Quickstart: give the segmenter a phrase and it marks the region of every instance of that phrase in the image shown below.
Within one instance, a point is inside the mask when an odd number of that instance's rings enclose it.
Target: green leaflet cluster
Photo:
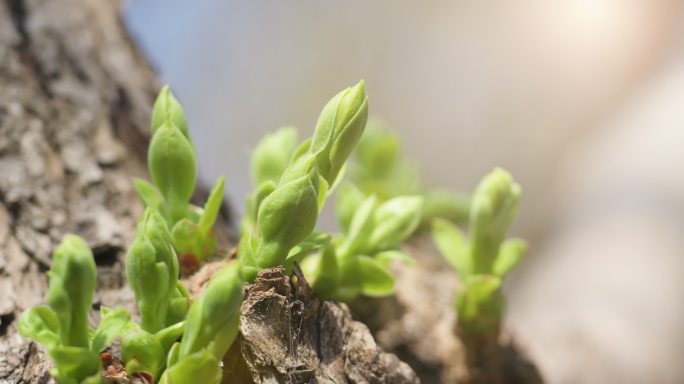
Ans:
[[[482,180],[473,194],[470,215],[469,234],[467,238],[458,227],[445,220],[438,219],[433,222],[433,240],[444,257],[457,271],[461,282],[455,305],[458,315],[459,329],[466,336],[481,336],[495,341],[498,336],[504,308],[504,300],[501,289],[503,279],[522,259],[527,249],[526,243],[520,239],[505,239],[506,232],[516,215],[521,191],[520,186],[514,182],[510,174],[502,169],[495,169]]]
[[[370,121],[366,130],[354,152],[353,160],[350,164],[350,179],[365,196],[375,195],[381,201],[400,196],[415,195],[421,196],[424,202],[421,217],[421,229],[429,228],[431,221],[435,218],[443,218],[456,223],[462,223],[467,220],[469,209],[469,198],[465,195],[442,189],[428,189],[423,185],[417,167],[402,157],[402,144],[400,138],[377,121]],[[338,204],[338,215],[345,220],[349,219],[350,211],[339,212],[339,209],[345,209],[346,204]],[[341,193],[338,198],[345,198]]]
[[[328,237],[328,241],[322,244],[322,252],[303,259],[302,267],[319,298],[326,299],[333,299],[341,301],[349,301],[361,294],[377,297],[386,296],[394,292],[394,279],[388,268],[392,259],[400,259],[410,263],[414,261],[399,249],[398,245],[413,234],[420,221],[423,199],[418,196],[399,196],[380,203],[375,195],[366,197],[349,183],[346,188],[339,190],[340,196],[351,194],[355,195],[338,198],[338,208],[341,201],[349,205],[344,209],[355,212],[348,220],[338,216],[343,232],[337,236]]]
[[[288,269],[298,260],[296,256],[305,254],[300,250],[292,253],[293,249],[301,243],[311,239],[318,215],[328,195],[335,187],[344,170],[345,162],[365,129],[368,107],[365,85],[362,81],[353,87],[345,89],[330,100],[323,109],[319,117],[313,137],[297,145],[296,131],[287,127],[268,137],[254,151],[252,162],[253,181],[257,184],[256,191],[248,200],[247,213],[241,225],[241,237],[239,249],[239,259],[242,265],[242,275],[245,281],[253,281],[260,270],[284,264]]]
[[[131,316],[124,310],[113,310],[102,308],[102,319],[97,329],[89,328],[88,317],[96,284],[96,268],[91,250],[81,238],[68,234],[54,253],[52,266],[48,274],[50,282],[44,305],[34,307],[26,311],[22,316],[19,323],[19,330],[22,335],[30,338],[44,345],[56,366],[49,373],[62,384],[73,384],[82,383],[91,384],[100,383],[101,362],[99,354],[119,333]]]
[[[136,376],[153,383],[221,382],[221,360],[237,335],[243,282],[253,280],[260,269],[281,265],[289,268],[303,256],[328,244],[330,237],[313,231],[320,208],[343,174],[346,161],[366,126],[367,99],[362,82],[335,96],[323,109],[313,137],[297,145],[296,131],[284,130],[267,139],[255,153],[254,174],[260,186],[250,200],[250,210],[243,223],[239,259],[228,264],[215,274],[200,297],[193,301],[178,277],[189,254],[197,264],[213,252],[216,245],[211,228],[219,211],[223,190],[223,178],[219,179],[203,210],[188,203],[195,187],[195,150],[189,135],[181,106],[165,86],[154,105],[148,163],[154,185],[137,179],[136,188],[146,208],[138,223],[135,239],[126,257],[126,274],[135,298],[140,321],[135,323],[127,309],[102,308],[100,325],[95,329],[88,328],[88,316],[95,288],[96,271],[92,253],[84,241],[76,236],[68,236],[55,253],[45,305],[32,308],[21,317],[20,326],[21,333],[45,345],[56,366],[52,373],[61,383],[100,383],[102,370],[99,354],[117,338],[121,343],[121,357],[129,376]]]
[[[136,179],[136,188],[146,208],[138,223],[135,238],[126,256],[126,272],[128,281],[135,296],[140,322],[135,322],[125,308],[101,308],[99,326],[95,329],[89,329],[88,318],[96,283],[96,269],[91,250],[81,238],[69,234],[54,253],[45,305],[30,308],[20,319],[19,327],[21,334],[45,345],[56,366],[50,373],[61,383],[100,383],[102,379],[100,353],[116,339],[121,340],[121,357],[129,377],[139,377],[150,383],[188,383],[190,376],[203,383],[219,383],[221,378],[220,361],[236,335],[242,284],[236,263],[229,264],[216,274],[203,295],[192,303],[187,290],[179,280],[180,267],[178,253],[184,256],[191,255],[198,262],[214,252],[216,241],[211,229],[218,213],[223,195],[223,177],[218,180],[203,210],[188,203],[195,187],[195,153],[181,107],[166,86],[156,100],[152,118],[152,133],[148,162],[154,185]]]
[[[181,272],[186,275],[196,270],[204,260],[216,252],[216,240],[212,228],[219,211],[224,188],[224,180],[223,176],[217,180],[203,209],[189,203],[194,192],[196,181],[196,169],[195,148],[190,136],[182,107],[166,85],[155,100],[152,118],[152,136],[148,153],[148,169],[154,184],[149,183],[141,179],[135,179],[135,187],[144,205],[158,211],[170,229],[173,245],[180,258]]]

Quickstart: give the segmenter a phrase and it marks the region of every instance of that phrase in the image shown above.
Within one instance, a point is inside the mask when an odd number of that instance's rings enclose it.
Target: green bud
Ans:
[[[310,149],[311,153],[316,156],[320,174],[330,185],[334,185],[338,174],[363,132],[366,124],[368,108],[367,98],[364,88],[365,84],[363,80],[353,87],[345,89],[330,100],[323,109],[318,120]]]
[[[177,221],[186,216],[187,205],[195,189],[196,173],[195,154],[191,143],[180,130],[167,123],[157,127],[150,144],[148,156],[148,163],[151,176],[154,182],[170,206],[172,221]]]
[[[177,257],[171,245],[171,238],[163,220],[157,212],[151,209],[147,209],[141,218],[137,228],[135,240],[128,253],[126,264],[126,270],[129,283],[135,295],[138,308],[141,318],[141,327],[152,334],[164,327],[169,303],[176,288],[179,269]]]
[[[278,186],[282,186],[290,182],[305,176],[309,177],[313,185],[318,186],[318,181],[319,175],[315,156],[309,154],[305,154],[293,160],[282,175],[278,183]]]
[[[485,177],[478,186],[473,196],[470,217],[471,238],[474,273],[481,274],[488,274],[492,272],[493,264],[499,252],[499,248],[505,236],[506,232],[517,212],[521,190],[519,185],[514,182],[510,174],[504,170],[497,168]]]
[[[176,127],[185,136],[188,141],[191,141],[188,128],[183,109],[178,101],[170,90],[168,85],[165,85],[158,95],[153,107],[152,118],[152,134],[154,135],[159,127],[166,124]]]
[[[185,332],[179,348],[179,362],[191,355],[204,349],[209,350],[220,361],[237,335],[243,282],[240,276],[240,264],[233,262],[222,268],[210,281],[203,295],[192,304],[187,316]]]
[[[98,351],[91,348],[89,337],[90,330],[88,318],[96,283],[96,268],[92,253],[85,241],[75,235],[67,235],[53,254],[53,263],[49,272],[49,285],[46,297],[47,306],[39,306],[31,308],[22,315],[18,327],[21,334],[45,345],[56,367],[49,372],[61,383],[68,384],[87,384],[99,382],[100,361]],[[96,331],[93,342],[93,348],[99,348],[99,340],[103,339],[102,332]]]
[[[416,229],[420,221],[423,202],[422,197],[416,196],[401,196],[389,200],[380,205],[375,211],[373,219],[375,226],[368,242],[368,250],[373,253],[386,248],[395,246],[409,237]]]
[[[50,282],[46,299],[48,306],[56,313],[60,323],[60,338],[62,346],[69,346],[85,348],[89,347],[88,330],[88,317],[91,306],[96,284],[96,268],[92,252],[84,240],[77,236],[67,235],[53,255],[53,263],[48,274]]]
[[[252,153],[251,170],[253,184],[257,186],[261,185],[268,180],[277,183],[288,165],[291,157],[297,146],[297,130],[293,127],[284,127],[273,133],[264,136]]]
[[[312,162],[313,166],[307,169],[305,174],[289,182],[287,171],[279,186],[263,200],[259,208],[257,219],[257,228],[262,239],[261,245],[257,251],[256,258],[261,269],[283,264],[290,249],[302,241],[313,231],[318,215],[318,202],[317,198],[318,176],[315,166]]]

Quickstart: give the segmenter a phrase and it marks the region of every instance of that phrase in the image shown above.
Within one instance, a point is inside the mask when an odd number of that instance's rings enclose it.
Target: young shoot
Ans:
[[[292,249],[312,236],[319,212],[327,196],[343,173],[344,165],[365,127],[368,105],[363,80],[353,87],[345,89],[330,100],[321,113],[313,137],[292,150],[296,137],[291,131],[281,131],[269,137],[258,146],[253,156],[254,182],[261,182],[251,199],[248,217],[243,223],[239,251],[243,278],[249,282],[253,281],[260,270],[280,265],[290,266],[292,262],[287,260]],[[278,166],[280,160],[289,156],[288,165],[284,168]],[[277,148],[276,153],[269,152],[267,148]]]
[[[343,223],[344,232],[327,243],[320,254],[311,256],[303,260],[302,267],[310,280],[316,294],[323,299],[333,299],[341,301],[349,301],[361,294],[376,297],[386,296],[394,292],[394,278],[388,268],[391,260],[396,259],[412,262],[411,258],[399,249],[399,244],[413,234],[420,221],[423,199],[418,196],[404,196],[396,197],[380,203],[374,194],[364,199],[362,193],[350,185],[339,191],[338,212],[345,212],[345,217],[339,217],[341,221],[346,220],[351,207],[340,207],[339,204],[347,202],[355,207],[348,223]],[[359,198],[363,199],[358,203]]]
[[[90,328],[88,320],[96,283],[96,267],[91,250],[82,238],[68,234],[53,254],[53,263],[48,274],[49,284],[45,305],[40,305],[29,309],[20,318],[19,331],[22,335],[44,345],[55,366],[49,373],[61,384],[95,384],[101,382],[101,362],[99,354],[119,333],[122,328],[130,319],[128,312],[122,309],[114,310],[102,307],[102,319],[98,328],[94,330]]]
[[[504,300],[501,289],[503,279],[521,260],[526,252],[526,243],[520,239],[505,239],[506,232],[517,213],[521,190],[519,185],[514,182],[510,174],[504,170],[496,168],[482,180],[473,194],[470,215],[469,237],[457,227],[444,219],[436,219],[433,224],[433,238],[442,255],[457,270],[461,283],[455,304],[458,315],[459,329],[465,336],[480,336],[495,340],[498,336],[504,308]]]
[[[190,136],[182,107],[166,85],[158,96],[153,107],[152,124],[152,136],[148,153],[148,167],[154,185],[140,179],[135,179],[135,187],[144,205],[157,211],[164,219],[170,231],[173,244],[180,258],[181,271],[185,274],[189,274],[198,268],[201,263],[216,252],[216,240],[212,228],[219,211],[224,189],[224,177],[219,177],[203,209],[190,204],[190,199],[194,192],[196,181],[196,159],[195,148]]]

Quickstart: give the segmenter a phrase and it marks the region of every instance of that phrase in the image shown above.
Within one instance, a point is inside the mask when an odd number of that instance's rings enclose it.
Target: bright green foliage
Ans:
[[[519,185],[514,183],[509,173],[501,169],[496,169],[484,178],[474,193],[470,216],[471,246],[473,255],[473,271],[478,274],[491,273],[493,265],[499,253],[499,249],[504,239],[506,232],[517,212],[521,190]]]
[[[354,160],[351,164],[350,171],[351,180],[358,188],[362,195],[368,196],[374,194],[381,202],[393,197],[409,195],[421,195],[424,200],[421,222],[421,228],[427,227],[433,218],[444,218],[459,224],[467,219],[469,208],[469,202],[466,196],[443,190],[427,190],[422,184],[416,167],[402,158],[402,145],[398,136],[384,127],[380,122],[371,120],[365,132],[359,141],[354,154]],[[341,204],[338,200],[338,206],[342,205],[349,211],[353,212],[353,203],[347,200]],[[340,214],[338,207],[338,216],[343,227],[349,219],[349,215]],[[347,198],[351,199],[350,194],[339,194],[338,199]],[[357,204],[361,201],[357,196],[354,200]]]
[[[195,151],[190,142],[177,127],[166,121],[162,126],[157,127],[152,138],[148,154],[148,161],[151,177],[157,187],[168,203],[170,219],[175,222],[187,216],[187,204],[194,191],[196,179]]]
[[[219,363],[237,335],[239,323],[239,308],[242,296],[242,286],[243,282],[240,276],[240,268],[239,263],[231,263],[226,266],[214,276],[208,285],[203,296],[193,303],[188,314],[185,326],[184,336],[180,343],[173,347],[168,359],[168,368],[162,378],[162,383],[185,383],[186,378],[191,378],[195,381],[210,383],[220,381],[221,375],[219,368]]]
[[[49,285],[46,301],[47,305],[33,307],[23,314],[19,323],[19,330],[21,334],[45,345],[51,358],[55,363],[55,367],[50,373],[61,383],[71,384],[82,383],[98,383],[101,366],[99,355],[100,350],[91,348],[89,333],[88,317],[96,284],[96,269],[92,253],[85,241],[75,235],[67,235],[53,255],[53,263],[49,272]],[[95,348],[100,348],[103,342],[107,340],[106,330],[100,329],[96,334]]]
[[[318,296],[325,299],[330,298],[343,301],[349,301],[361,294],[376,297],[386,296],[394,291],[394,279],[388,268],[392,259],[409,260],[411,259],[398,249],[398,245],[412,234],[419,224],[423,202],[422,198],[417,196],[407,196],[397,197],[380,204],[373,194],[361,202],[348,222],[344,233],[334,238],[332,242],[326,245],[321,254],[304,259],[301,265],[309,277]],[[348,199],[338,199],[342,201],[354,199],[359,196],[353,188],[347,187],[339,192],[355,194]],[[339,212],[348,212],[343,208],[338,208]]]
[[[152,119],[152,137],[148,153],[148,166],[154,185],[139,179],[135,179],[135,187],[145,206],[154,209],[160,213],[166,222],[172,234],[172,240],[178,254],[182,258],[181,268],[185,275],[197,269],[202,261],[216,252],[216,240],[212,227],[219,211],[223,194],[224,182],[223,176],[217,181],[203,210],[188,203],[195,190],[196,178],[196,158],[195,149],[190,136],[182,107],[166,85],[155,101]]]
[[[196,383],[217,384],[221,382],[222,374],[220,367],[220,360],[205,349],[204,349],[183,359],[177,363],[169,367],[161,377],[160,384],[177,384]]]
[[[446,220],[436,219],[433,223],[433,239],[443,256],[457,271],[461,279],[461,286],[456,301],[456,307],[459,317],[459,326],[464,332],[482,334],[497,337],[503,312],[504,300],[501,290],[502,280],[521,260],[527,249],[525,242],[519,239],[505,240],[506,232],[517,212],[521,191],[519,185],[515,183],[509,173],[501,169],[496,169],[481,181],[472,198],[470,218],[470,232],[468,237],[457,227]]]
[[[163,87],[154,103],[151,122],[153,136],[156,132],[157,128],[167,123],[178,128],[183,135],[190,141],[191,141],[187,124],[182,107],[170,90],[168,85]]]
[[[160,342],[150,333],[142,329],[135,324],[132,324],[123,335],[121,345],[121,359],[126,362],[126,370],[129,375],[133,375],[140,372],[149,374],[155,378],[159,376],[165,363],[165,352]]]
[[[60,344],[78,347],[88,347],[88,316],[96,284],[96,269],[92,253],[85,241],[77,236],[67,235],[53,255],[53,263],[49,272],[50,284],[46,298],[47,305],[54,310],[60,322]]]
[[[155,333],[151,333],[144,330],[136,323],[130,322],[122,329],[121,336],[121,355],[122,359],[125,363],[127,374],[132,375],[138,373],[151,377],[155,380],[159,378],[167,362],[167,356],[172,347],[181,336],[185,328],[185,322],[176,323]]]
[[[217,359],[221,359],[232,343],[238,332],[239,308],[242,296],[242,280],[240,276],[239,263],[233,262],[224,267],[212,279],[202,297],[193,303],[187,317],[185,335],[179,347],[179,361],[203,349],[209,350]]]
[[[315,155],[321,177],[330,185],[334,185],[339,173],[365,129],[367,119],[368,103],[365,93],[365,84],[362,79],[358,84],[339,93],[328,102],[321,112],[311,144],[310,151]]]
[[[241,260],[243,264],[244,279],[252,282],[258,271],[262,269],[284,264],[286,257],[291,249],[310,235],[314,228],[318,214],[318,174],[315,159],[308,155],[301,161],[292,163],[281,179],[280,184],[259,203],[255,232],[242,233],[245,238],[242,242],[247,242],[246,246],[240,248]]]
[[[477,334],[481,334],[498,335],[498,331],[503,314],[504,300],[501,290],[501,278],[490,275],[474,275],[468,277],[463,283],[462,289],[458,292],[456,302],[456,308],[458,315],[459,326],[462,331],[470,335]]]
[[[296,135],[291,129],[283,129],[265,138],[253,153],[253,180],[258,184],[256,192],[248,199],[247,214],[241,225],[241,237],[239,251],[243,278],[247,281],[253,281],[261,269],[282,265],[289,267],[314,248],[300,249],[292,255],[292,249],[311,237],[319,213],[328,195],[335,187],[339,178],[344,172],[344,165],[365,127],[367,112],[367,98],[364,91],[364,82],[338,93],[324,108],[320,116],[313,137],[295,147]],[[283,158],[289,158],[286,168],[281,166]]]
[[[266,138],[254,152],[253,179],[257,187],[249,202],[247,216],[242,225],[238,262],[229,263],[211,279],[203,294],[192,302],[186,288],[179,280],[179,273],[188,260],[198,262],[215,252],[215,239],[212,228],[219,211],[224,187],[223,177],[219,179],[202,210],[188,203],[196,185],[195,152],[181,106],[168,89],[164,88],[155,103],[152,121],[152,137],[148,160],[153,183],[135,179],[136,189],[146,207],[126,259],[126,272],[140,316],[140,324],[134,322],[126,308],[101,308],[100,325],[94,330],[87,325],[95,284],[95,266],[92,254],[83,240],[69,235],[55,253],[46,304],[32,308],[23,315],[19,325],[21,333],[45,345],[56,366],[52,373],[62,384],[101,383],[101,364],[99,353],[116,339],[121,340],[121,356],[128,374],[161,383],[220,383],[222,376],[220,365],[223,357],[237,336],[243,283],[254,279],[259,270],[280,265],[291,271],[295,262],[301,262],[313,279],[315,291],[323,298],[350,300],[359,295],[385,296],[394,290],[394,278],[387,268],[392,260],[413,261],[397,248],[419,225],[424,199],[419,196],[403,196],[379,199],[350,186],[342,188],[338,213],[345,231],[337,237],[314,231],[318,213],[345,173],[345,163],[364,130],[368,107],[363,82],[338,94],[323,109],[313,137],[298,144],[296,131],[288,127]],[[504,256],[494,264],[495,273],[505,274],[519,258],[520,243],[512,242],[501,249]],[[391,142],[384,155],[374,160],[378,165],[394,162]],[[478,307],[478,301],[468,296],[467,307]]]
[[[146,332],[154,333],[171,324],[166,324],[166,318],[170,302],[176,291],[179,269],[178,260],[171,244],[171,239],[167,228],[162,218],[155,210],[148,208],[139,221],[134,242],[129,250],[126,262],[126,270],[129,283],[135,295],[141,318],[141,326]]]

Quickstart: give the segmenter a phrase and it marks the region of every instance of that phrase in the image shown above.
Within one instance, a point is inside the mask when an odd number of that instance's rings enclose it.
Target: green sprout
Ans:
[[[366,84],[362,81],[353,87],[345,89],[330,100],[322,110],[313,137],[294,148],[297,135],[290,130],[282,130],[266,138],[253,153],[253,180],[259,184],[256,191],[249,199],[247,216],[241,225],[242,231],[238,255],[242,265],[242,276],[247,281],[253,281],[260,270],[280,265],[291,266],[294,260],[288,258],[292,249],[312,236],[319,212],[327,196],[334,188],[343,171],[346,160],[364,130],[367,117],[367,99],[364,88]],[[283,158],[289,158],[286,168],[279,165]]]
[[[234,262],[227,265],[212,278],[203,295],[192,304],[186,320],[184,335],[180,343],[176,343],[169,354],[167,362],[169,366],[161,379],[161,383],[186,383],[187,377],[206,383],[218,383],[221,379],[220,363],[237,335],[239,324],[239,309],[242,297],[242,288],[243,282],[240,276],[240,263]]]
[[[419,195],[423,197],[424,203],[422,211],[421,228],[428,228],[433,218],[443,218],[456,223],[462,223],[467,219],[469,210],[469,199],[463,195],[442,189],[426,189],[419,176],[417,168],[402,156],[402,144],[400,138],[376,120],[371,120],[364,134],[361,138],[354,152],[354,160],[350,165],[350,178],[353,182],[365,196],[376,195],[380,201],[384,201],[393,197],[411,195]],[[338,198],[344,198],[340,194]]]
[[[177,290],[179,269],[176,255],[171,244],[171,238],[165,223],[160,215],[155,210],[147,208],[139,222],[135,239],[129,250],[126,262],[126,270],[129,284],[134,292],[141,319],[141,326],[143,330],[154,333],[171,324],[167,324],[167,316],[171,300]]]
[[[502,292],[502,282],[505,277],[522,259],[528,248],[522,239],[505,239],[506,232],[517,213],[521,190],[519,185],[514,182],[510,174],[504,170],[497,168],[482,180],[473,195],[470,216],[470,232],[468,237],[457,227],[445,219],[436,219],[433,224],[433,238],[442,255],[456,270],[460,278],[461,286],[457,295],[455,304],[458,315],[459,329],[465,337],[483,337],[493,341],[498,337],[504,308],[504,298]]]
[[[339,191],[342,195],[351,194],[347,197],[338,199],[338,203],[353,200],[356,209],[346,225],[342,225],[344,232],[328,241],[320,254],[311,256],[303,260],[302,267],[312,283],[315,292],[321,299],[333,299],[341,301],[349,301],[361,294],[374,297],[386,296],[394,292],[394,278],[388,268],[391,260],[396,259],[412,262],[411,258],[400,250],[398,246],[414,232],[420,221],[423,199],[418,196],[406,196],[396,197],[380,203],[375,195],[368,196],[357,206],[358,191],[348,187]],[[346,220],[346,207],[338,208],[338,212],[345,212],[345,216],[341,220]]]
[[[343,234],[332,236],[314,230],[318,215],[327,197],[342,180],[347,158],[364,131],[367,113],[367,99],[362,82],[337,94],[323,109],[313,137],[297,145],[296,131],[287,128],[267,137],[254,152],[253,177],[257,190],[250,198],[248,213],[243,221],[237,261],[231,262],[213,276],[203,293],[191,303],[188,291],[179,279],[185,253],[201,260],[215,250],[215,239],[211,228],[217,216],[223,192],[223,178],[219,179],[202,211],[188,203],[195,187],[195,152],[180,105],[166,87],[155,101],[149,157],[150,172],[154,185],[137,179],[136,188],[146,207],[138,223],[135,238],[126,256],[126,272],[140,318],[139,324],[125,308],[101,308],[98,328],[90,329],[88,319],[96,283],[96,268],[91,251],[83,240],[75,236],[67,236],[54,255],[46,304],[29,309],[20,319],[20,333],[45,345],[56,366],[50,373],[62,384],[102,383],[102,363],[98,354],[119,338],[122,361],[129,376],[141,378],[146,382],[183,384],[188,382],[219,383],[222,378],[221,361],[238,334],[243,284],[254,280],[260,270],[280,265],[291,271],[296,261],[311,265],[315,291],[323,298],[350,300],[360,294],[383,296],[392,292],[395,280],[388,269],[389,262],[397,258],[410,261],[397,245],[411,235],[420,222],[423,198],[419,196],[402,196],[381,200],[349,187],[342,188],[340,201],[347,201],[337,210],[345,224]]]
[[[101,362],[99,354],[116,336],[130,317],[127,311],[102,308],[102,319],[98,328],[94,330],[89,327],[88,319],[96,284],[96,268],[92,253],[85,241],[75,235],[67,235],[53,255],[53,263],[49,272],[49,286],[46,298],[46,305],[40,305],[29,309],[22,316],[19,323],[19,330],[21,334],[44,345],[56,365],[49,373],[63,384],[71,384],[84,383],[89,384],[100,383]]]
[[[216,252],[216,240],[212,228],[219,211],[224,187],[224,177],[219,177],[203,209],[190,204],[190,199],[194,193],[196,181],[196,157],[194,145],[190,136],[182,107],[166,85],[161,91],[154,104],[152,119],[152,137],[148,153],[148,167],[154,185],[140,179],[135,179],[135,187],[145,206],[152,208],[159,212],[166,222],[170,231],[174,246],[180,258],[182,272],[187,275],[197,269],[202,261]]]

